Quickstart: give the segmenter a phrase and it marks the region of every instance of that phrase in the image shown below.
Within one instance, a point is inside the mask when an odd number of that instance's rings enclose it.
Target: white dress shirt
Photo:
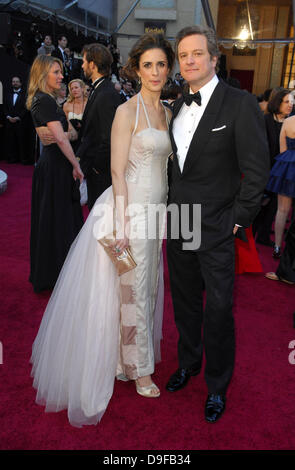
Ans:
[[[65,53],[63,49],[59,46],[58,47],[61,53],[63,58],[63,62],[65,62]]]
[[[173,123],[173,134],[175,142],[177,146],[177,155],[180,169],[182,172],[187,153],[189,147],[194,134],[202,117],[204,112],[213,92],[219,81],[215,74],[214,77],[199,90],[201,97],[201,107],[194,102],[189,106],[184,103]],[[189,93],[193,93],[191,89]]]
[[[13,94],[13,106],[15,106],[15,104],[21,90],[21,88],[19,88],[16,93],[15,91]]]

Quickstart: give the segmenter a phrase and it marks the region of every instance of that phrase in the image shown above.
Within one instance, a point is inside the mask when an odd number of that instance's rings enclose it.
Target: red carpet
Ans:
[[[31,385],[29,360],[32,346],[49,294],[35,295],[28,281],[29,269],[29,235],[31,179],[33,168],[1,163],[0,168],[8,173],[8,190],[0,196],[1,224],[0,264],[1,268],[1,296],[0,339],[4,355],[0,363],[1,384],[0,399],[0,449],[55,450],[64,449],[123,450],[290,450],[295,448],[294,418],[295,404],[295,366],[289,363],[289,344],[295,337],[292,318],[295,307],[295,287],[265,279],[263,273],[237,275],[235,289],[235,310],[237,348],[235,373],[228,392],[227,409],[222,419],[214,425],[205,423],[203,415],[207,392],[203,375],[193,378],[186,388],[174,394],[165,391],[165,383],[177,366],[176,352],[177,334],[174,322],[167,276],[162,351],[162,362],[157,366],[155,380],[163,392],[159,399],[149,400],[137,395],[133,383],[116,383],[114,393],[108,409],[99,425],[76,429],[68,424],[66,412],[55,414],[45,414],[42,407],[35,404],[35,392]],[[275,269],[276,263],[271,256],[271,248],[259,246],[259,253],[264,271]]]

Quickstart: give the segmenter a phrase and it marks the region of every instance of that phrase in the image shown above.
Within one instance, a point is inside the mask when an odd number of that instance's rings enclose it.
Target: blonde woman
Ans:
[[[35,58],[31,68],[28,89],[27,107],[31,112],[35,129],[38,133],[39,129],[46,126],[50,131],[55,143],[45,146],[37,163],[34,172],[32,186],[30,255],[31,264],[30,273],[30,281],[33,285],[35,292],[53,288],[72,242],[75,238],[83,224],[79,188],[76,184],[76,180],[83,181],[83,174],[69,141],[68,125],[66,117],[63,111],[56,102],[56,95],[60,89],[63,77],[62,72],[62,64],[60,60],[50,56],[40,55]]]
[[[63,105],[63,109],[70,124],[71,124],[78,134],[78,139],[72,142],[72,144],[74,151],[78,148],[80,143],[79,136],[79,132],[81,125],[83,114],[86,106],[87,100],[86,84],[82,80],[78,79],[73,79],[68,85],[69,94],[67,100]]]

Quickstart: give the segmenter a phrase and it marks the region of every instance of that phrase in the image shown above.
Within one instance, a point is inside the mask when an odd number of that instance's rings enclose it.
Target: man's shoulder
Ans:
[[[231,86],[221,79],[220,79],[216,88],[217,90],[219,86],[222,90],[223,88],[226,94],[224,95],[235,99],[244,99],[242,98],[249,96],[253,96],[246,90],[242,90],[242,89]]]
[[[119,92],[115,89],[114,85],[110,80],[106,79],[99,87],[101,87],[97,94],[96,99],[103,101],[107,101],[109,99],[116,102],[117,100],[121,105],[121,98]]]

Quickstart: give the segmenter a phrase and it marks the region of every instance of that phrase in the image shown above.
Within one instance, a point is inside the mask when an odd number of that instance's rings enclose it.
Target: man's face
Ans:
[[[210,57],[208,50],[207,39],[204,35],[198,34],[193,34],[182,39],[178,46],[178,57],[181,75],[188,83],[194,92],[199,90],[203,86],[215,75],[215,68],[217,61],[217,57]]]
[[[51,37],[49,36],[45,36],[44,40],[44,44],[47,46],[50,46],[52,43]]]
[[[67,41],[68,42],[66,37],[65,36],[61,38],[58,42],[59,46],[63,49],[65,49],[67,45]]]
[[[92,73],[91,66],[91,62],[87,62],[86,55],[85,53],[83,56],[83,61],[82,68],[86,79],[89,80],[91,79]]]
[[[123,86],[124,90],[127,94],[130,93],[131,89],[132,89],[132,85],[131,82],[126,82]]]
[[[12,87],[15,89],[19,89],[21,86],[21,82],[19,78],[17,77],[13,77],[12,80]]]

